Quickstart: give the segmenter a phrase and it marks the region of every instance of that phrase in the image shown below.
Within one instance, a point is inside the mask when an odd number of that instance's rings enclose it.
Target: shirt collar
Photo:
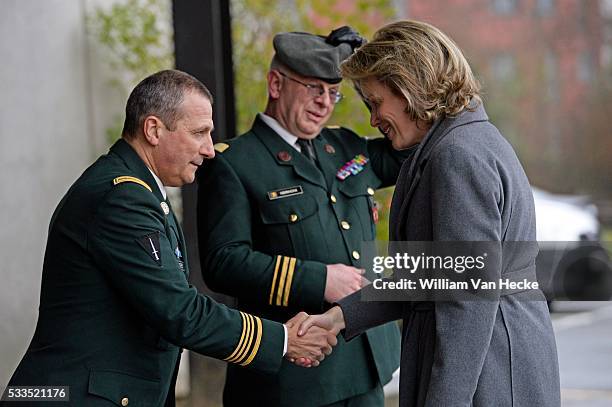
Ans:
[[[301,147],[297,143],[298,137],[292,134],[288,131],[274,118],[263,113],[259,113],[259,116],[264,122],[267,125],[273,130],[286,142],[295,149],[301,153]]]
[[[167,198],[167,193],[163,184],[161,180],[152,170],[147,167],[154,178],[161,193],[165,201]]]

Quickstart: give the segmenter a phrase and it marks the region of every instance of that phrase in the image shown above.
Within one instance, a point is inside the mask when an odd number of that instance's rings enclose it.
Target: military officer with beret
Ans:
[[[174,406],[174,387],[180,351],[184,347],[255,371],[272,373],[279,369],[285,346],[288,354],[309,353],[319,360],[337,339],[322,330],[308,341],[300,341],[290,327],[287,332],[282,324],[228,308],[213,301],[188,284],[188,265],[183,234],[166,196],[164,186],[179,186],[194,181],[196,169],[206,160],[215,156],[210,135],[213,129],[211,93],[196,78],[179,71],[170,70],[157,73],[143,80],[132,92],[126,105],[126,118],[122,138],[80,176],[58,205],[51,220],[43,268],[39,316],[34,336],[26,353],[7,386],[69,386],[69,402],[58,405],[89,406]],[[47,406],[55,404],[44,400],[39,404]]]
[[[216,144],[217,157],[207,163],[199,177],[198,228],[203,277],[211,289],[237,297],[240,308],[281,322],[301,310],[314,314],[359,288],[363,279],[360,261],[362,242],[374,240],[376,213],[373,197],[376,188],[394,185],[405,153],[393,150],[389,141],[383,138],[366,140],[345,127],[324,127],[334,109],[334,105],[341,100],[339,66],[364,40],[349,27],[342,27],[326,37],[295,32],[277,34],[273,41],[275,53],[268,76],[268,102],[264,113],[258,114],[250,131],[232,140]],[[316,369],[300,369],[286,360],[277,375],[262,375],[228,366],[224,397],[225,406],[261,405],[270,406],[382,406],[384,402],[382,388],[399,365],[399,335],[397,325],[391,323],[367,332],[349,342],[340,339],[334,353]]]

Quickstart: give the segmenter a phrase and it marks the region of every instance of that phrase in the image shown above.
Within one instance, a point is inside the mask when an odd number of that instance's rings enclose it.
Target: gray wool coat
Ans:
[[[395,319],[403,319],[400,383],[400,406],[526,406],[551,407],[560,405],[560,387],[555,339],[547,305],[541,292],[536,292],[538,301],[533,300],[533,292],[510,293],[494,301],[435,302],[371,302],[359,301],[362,293],[358,292],[338,302],[344,313],[346,328],[342,334],[348,340],[370,327]],[[511,146],[489,121],[483,106],[479,105],[474,111],[465,111],[453,118],[448,117],[435,122],[411,159],[404,161],[393,198],[390,217],[390,241],[535,241],[535,213],[531,189],[522,167]],[[501,276],[518,272],[535,273],[536,250],[525,251],[502,264]]]

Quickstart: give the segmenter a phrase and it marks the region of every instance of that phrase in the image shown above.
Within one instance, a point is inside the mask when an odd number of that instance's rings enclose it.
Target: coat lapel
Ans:
[[[422,174],[434,149],[452,129],[469,123],[489,120],[481,104],[473,111],[466,110],[456,117],[445,117],[435,122],[424,138],[415,155],[406,174],[401,171],[400,176],[406,175],[407,179],[401,181],[405,186],[398,196],[394,193],[393,200],[393,204],[400,205],[399,210],[393,211],[390,221],[393,226],[395,234],[390,236],[390,240],[404,240],[403,227],[404,222],[402,220],[407,218],[407,212],[416,189],[420,182]],[[399,177],[397,182],[400,183]]]
[[[251,130],[255,133],[258,138],[266,147],[277,163],[279,165],[292,167],[295,173],[300,177],[311,183],[326,189],[326,182],[323,175],[320,170],[309,161],[306,157],[284,141],[278,134],[271,129],[257,116]]]

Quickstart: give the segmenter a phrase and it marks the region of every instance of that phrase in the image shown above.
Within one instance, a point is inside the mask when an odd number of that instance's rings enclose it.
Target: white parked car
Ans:
[[[600,224],[597,218],[597,207],[585,196],[556,195],[534,188],[533,193],[536,213],[537,237],[540,248],[540,253],[537,259],[537,278],[548,299],[589,300],[609,300],[612,295],[612,271],[608,254],[601,244],[600,239],[601,233]]]

